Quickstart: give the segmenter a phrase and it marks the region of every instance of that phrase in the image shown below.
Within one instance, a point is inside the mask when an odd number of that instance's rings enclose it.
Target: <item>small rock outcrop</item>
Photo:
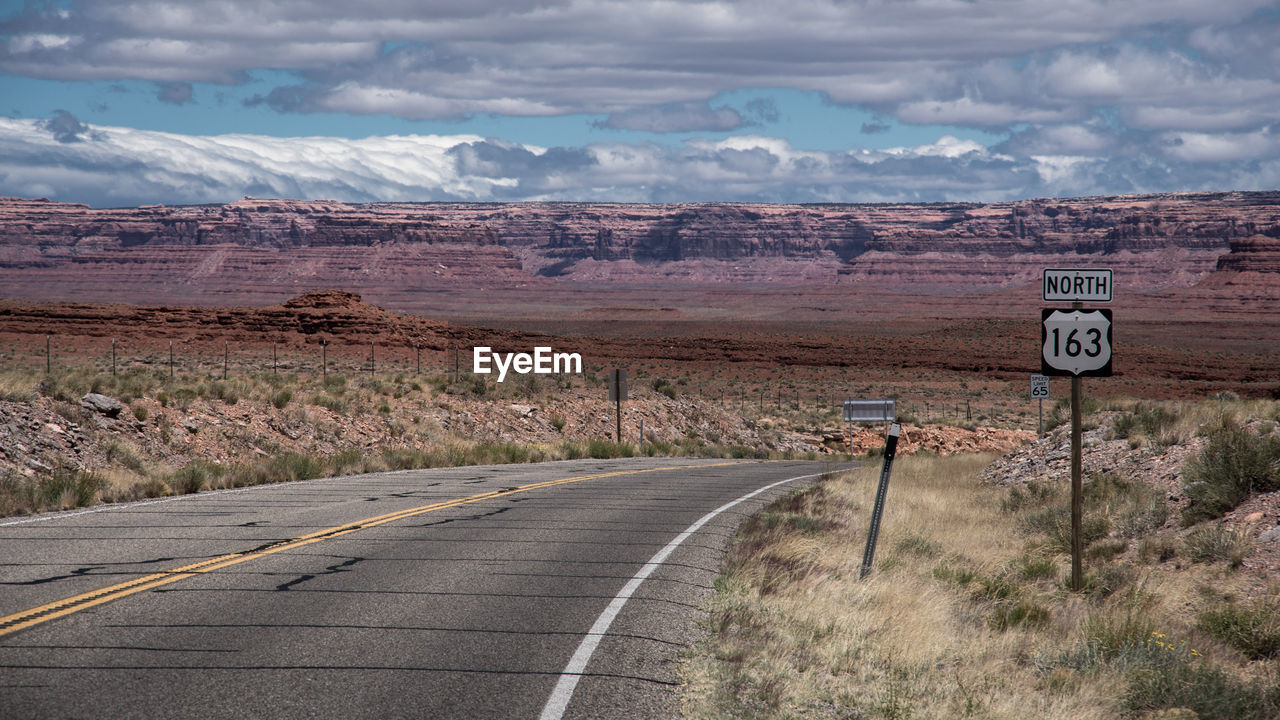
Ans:
[[[91,392],[83,396],[81,400],[81,405],[87,409],[97,412],[110,418],[118,418],[124,409],[124,405],[115,399],[105,395]]]

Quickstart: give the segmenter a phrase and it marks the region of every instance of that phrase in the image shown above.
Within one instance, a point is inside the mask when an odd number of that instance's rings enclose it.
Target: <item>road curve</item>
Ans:
[[[0,521],[0,716],[31,718],[347,717],[496,718],[624,718],[673,716],[676,653],[696,637],[696,622],[730,537],[742,520],[772,498],[832,467],[819,463],[639,458],[394,472],[218,492]]]

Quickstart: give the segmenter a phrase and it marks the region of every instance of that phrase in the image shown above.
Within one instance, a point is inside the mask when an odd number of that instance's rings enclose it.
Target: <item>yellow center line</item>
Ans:
[[[638,470],[629,470],[570,477],[528,484],[505,490],[497,490],[394,512],[339,525],[249,550],[226,554],[62,599],[0,618],[0,637],[11,633],[92,607],[188,578],[262,557],[426,513],[524,492],[590,480],[670,470],[717,467],[736,464],[736,461],[710,464],[668,466]]]

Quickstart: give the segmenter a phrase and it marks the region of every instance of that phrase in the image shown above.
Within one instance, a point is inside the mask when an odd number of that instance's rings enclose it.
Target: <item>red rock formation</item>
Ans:
[[[419,207],[387,211],[375,206],[352,207],[344,204],[248,199],[230,205],[96,210],[84,206],[36,200],[0,199],[0,296],[41,300],[83,299],[104,302],[158,303],[267,304],[312,288],[340,287],[378,292],[390,287],[409,292],[430,292],[444,288],[490,284],[523,285],[535,280],[522,271],[518,260],[487,227],[446,222]]]
[[[1230,240],[1230,252],[1220,257],[1216,269],[1222,272],[1248,272],[1280,274],[1280,238],[1261,235],[1255,235],[1247,238]]]
[[[1044,266],[1104,265],[1115,269],[1117,284],[1140,290],[1193,286],[1216,270],[1239,272],[1238,262],[1271,268],[1266,242],[1250,238],[1280,236],[1280,192],[1252,192],[1045,200],[984,204],[789,205],[703,204],[649,205],[556,203],[512,204],[366,204],[247,199],[222,206],[148,207],[101,210],[44,200],[0,199],[0,296],[44,300],[74,299],[138,303],[269,304],[310,289],[343,287],[398,307],[414,307],[413,297],[449,291],[595,286],[605,283],[664,287],[693,283],[782,285],[856,283],[921,292],[997,288],[1035,283]]]
[[[512,334],[499,331],[486,331],[387,311],[363,301],[358,294],[342,291],[315,291],[298,296],[280,305],[253,308],[245,307],[215,308],[48,303],[0,300],[0,333],[28,334],[53,333],[66,337],[106,338],[111,337],[131,338],[136,343],[162,344],[170,340],[186,343],[227,342],[246,344],[278,342],[288,345],[317,344],[322,340],[350,345],[382,344],[438,351],[485,333],[500,339]]]

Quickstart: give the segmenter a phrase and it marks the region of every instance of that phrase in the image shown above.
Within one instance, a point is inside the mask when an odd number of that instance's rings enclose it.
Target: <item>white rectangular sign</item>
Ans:
[[[1033,399],[1042,399],[1050,397],[1049,384],[1049,377],[1041,374],[1030,374],[1030,397]]]
[[[611,369],[609,379],[609,402],[620,402],[628,399],[628,391],[626,369]]]
[[[895,399],[877,399],[875,400],[845,400],[843,405],[844,415],[844,420],[848,422],[880,422],[893,421],[896,417]]]
[[[1042,283],[1042,299],[1047,302],[1110,302],[1112,298],[1113,279],[1111,269],[1092,268],[1058,269],[1045,268],[1043,272]]]

